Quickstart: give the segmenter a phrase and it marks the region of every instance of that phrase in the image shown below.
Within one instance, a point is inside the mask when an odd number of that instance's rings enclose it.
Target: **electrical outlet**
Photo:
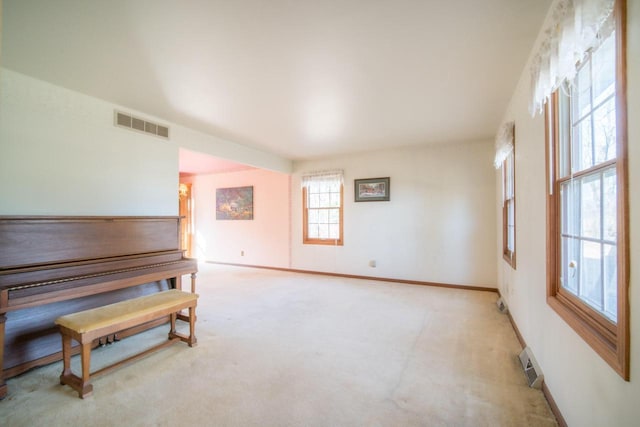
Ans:
[[[369,262],[369,266],[373,268],[377,267],[376,266],[376,261],[374,260],[370,260]]]
[[[242,255],[240,256],[244,256],[244,250],[242,250],[240,254]]]

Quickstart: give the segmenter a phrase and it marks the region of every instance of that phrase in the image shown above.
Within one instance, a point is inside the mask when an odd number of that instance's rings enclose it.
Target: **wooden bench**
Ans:
[[[124,364],[141,358],[155,351],[179,341],[185,342],[191,347],[195,346],[197,342],[195,335],[195,311],[198,294],[173,289],[165,291],[59,317],[55,322],[58,326],[62,336],[63,358],[63,371],[60,377],[60,383],[69,386],[78,391],[80,399],[92,394],[93,388],[90,379],[108,372]],[[163,317],[170,315],[170,329],[167,341],[92,373],[90,371],[90,362],[92,343],[95,339]],[[81,344],[81,355],[82,377],[73,374],[71,368],[72,338]],[[180,318],[189,322],[190,331],[188,336],[176,332],[176,318]],[[188,309],[188,316],[183,316],[179,312],[184,309]]]

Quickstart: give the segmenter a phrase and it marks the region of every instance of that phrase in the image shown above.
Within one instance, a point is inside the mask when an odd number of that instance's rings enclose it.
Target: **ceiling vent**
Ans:
[[[505,314],[508,312],[508,308],[506,304],[506,303],[502,297],[499,297],[497,301],[496,300],[496,304],[498,308],[501,313]]]
[[[114,110],[114,123],[116,126],[157,136],[165,139],[169,139],[169,128],[166,126],[145,120],[120,111]]]
[[[533,388],[541,388],[543,379],[544,378],[540,368],[536,361],[530,348],[527,345],[522,351],[519,356],[519,358],[528,382],[528,385]]]

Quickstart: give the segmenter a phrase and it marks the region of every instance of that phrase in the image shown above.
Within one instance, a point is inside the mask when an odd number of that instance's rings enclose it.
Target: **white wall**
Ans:
[[[191,177],[195,213],[195,256],[201,260],[286,268],[290,267],[289,249],[290,235],[289,218],[290,194],[289,175],[263,170],[251,170],[236,172]],[[216,188],[254,186],[254,220],[216,220]]]
[[[286,172],[290,170],[291,162],[280,157],[226,141],[159,119],[2,68],[0,74],[0,214],[11,215],[45,214],[52,215],[178,215],[178,150],[180,146],[244,163]],[[113,125],[113,108],[130,111],[144,118],[168,124],[171,128],[171,141],[118,128]]]
[[[640,291],[640,278],[636,272],[636,268],[640,263],[640,1],[628,0],[628,7],[628,124],[630,228],[630,259],[631,271],[630,294],[631,320],[631,382],[626,382],[587,345],[546,303],[545,190],[545,157],[544,119],[538,116],[532,119],[528,112],[530,77],[526,67],[503,120],[516,120],[516,236],[517,270],[513,271],[501,258],[501,232],[499,227],[495,253],[498,259],[499,287],[506,299],[511,313],[523,337],[534,353],[545,376],[545,381],[568,424],[572,426],[635,426],[640,418]],[[501,223],[500,210],[497,211],[496,225]],[[500,191],[500,183],[496,173],[496,190]]]
[[[495,253],[495,187],[492,163],[493,143],[484,141],[378,151],[319,160],[294,162],[294,173],[292,179],[292,267],[298,269],[453,284],[496,287]],[[304,172],[334,168],[344,169],[344,246],[303,245],[300,179]],[[391,179],[391,200],[387,202],[354,202],[354,179],[387,177]],[[369,260],[376,260],[377,267],[369,268]]]
[[[160,139],[120,129],[113,125],[113,105],[3,68],[1,75],[0,112],[0,214],[103,215],[177,215],[178,145]]]

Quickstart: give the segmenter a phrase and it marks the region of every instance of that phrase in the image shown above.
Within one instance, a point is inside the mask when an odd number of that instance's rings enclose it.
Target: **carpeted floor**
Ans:
[[[175,345],[93,381],[94,395],[82,401],[72,389],[58,384],[61,362],[37,369],[8,381],[9,394],[0,404],[0,426],[308,426],[552,426],[557,425],[541,391],[528,388],[517,358],[520,346],[507,317],[497,312],[495,293],[469,291],[201,264],[198,279],[199,306],[196,328],[198,346]],[[92,356],[92,370],[165,339],[168,328],[164,326],[96,350]],[[78,372],[79,358],[74,356],[74,369]]]

